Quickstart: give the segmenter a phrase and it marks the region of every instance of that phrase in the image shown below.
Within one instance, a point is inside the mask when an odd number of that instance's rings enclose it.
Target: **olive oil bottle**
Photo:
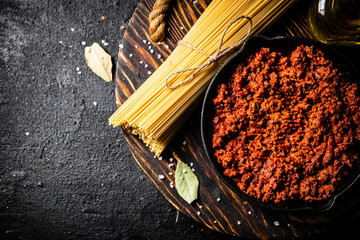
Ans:
[[[314,0],[311,5],[309,10],[308,17],[309,28],[311,33],[314,38],[326,44],[341,45],[360,45],[360,0]]]

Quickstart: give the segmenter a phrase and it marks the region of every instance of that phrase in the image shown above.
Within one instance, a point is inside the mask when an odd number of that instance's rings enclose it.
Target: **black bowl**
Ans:
[[[222,174],[224,170],[222,166],[217,161],[214,156],[214,152],[212,146],[212,120],[215,115],[215,109],[211,100],[217,96],[217,86],[222,83],[227,82],[235,71],[236,67],[242,62],[246,61],[251,55],[257,52],[264,47],[268,47],[272,51],[287,52],[295,50],[296,47],[302,44],[310,46],[322,51],[327,59],[331,60],[335,66],[341,70],[349,81],[356,82],[360,81],[360,75],[356,68],[340,53],[326,45],[313,40],[307,39],[288,37],[268,38],[261,36],[252,36],[244,44],[241,50],[234,55],[219,71],[212,80],[206,92],[202,108],[201,123],[201,132],[202,140],[206,153],[217,173],[230,188],[242,198],[250,202],[260,206],[276,210],[304,210],[309,209],[317,211],[324,211],[329,209],[334,205],[336,198],[353,185],[360,175],[360,163],[356,164],[347,178],[343,182],[336,186],[336,189],[332,196],[329,200],[321,202],[295,202],[288,205],[277,205],[273,203],[265,203],[257,199],[246,194],[239,189],[233,180]]]

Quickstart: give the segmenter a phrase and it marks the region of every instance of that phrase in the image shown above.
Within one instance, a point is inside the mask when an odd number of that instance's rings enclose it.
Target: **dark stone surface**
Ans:
[[[177,212],[147,179],[132,157],[120,130],[108,126],[107,120],[116,108],[114,96],[114,82],[108,83],[102,80],[85,67],[83,40],[88,46],[95,42],[99,42],[115,61],[123,31],[120,26],[126,26],[138,2],[137,0],[126,1],[112,0],[92,1],[48,0],[44,1],[26,0],[0,0],[0,149],[0,239],[207,239],[232,238],[210,230],[180,213],[177,224],[175,221]],[[350,223],[349,229],[357,230]],[[104,47],[102,40],[109,44]]]
[[[115,62],[123,32],[120,27],[125,27],[139,1],[32,1],[28,0],[16,1],[1,1],[0,13],[1,41],[0,49],[1,63],[0,121],[1,127],[0,193],[0,239],[168,239],[168,235],[175,235],[180,239],[216,238],[222,235],[212,231],[181,214],[175,224],[176,211],[147,179],[132,157],[120,130],[108,126],[107,119],[115,111],[114,82],[108,83],[102,80],[85,67],[83,40],[88,46],[97,41],[110,54]],[[104,39],[108,45],[101,44]],[[82,73],[78,74],[77,67]]]

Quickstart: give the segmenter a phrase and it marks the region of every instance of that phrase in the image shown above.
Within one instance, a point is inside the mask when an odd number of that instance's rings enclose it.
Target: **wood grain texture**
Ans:
[[[307,212],[281,212],[262,208],[244,201],[223,182],[209,163],[201,143],[200,128],[200,106],[198,106],[182,128],[162,154],[162,160],[157,159],[142,142],[138,137],[124,133],[129,144],[130,149],[136,161],[152,182],[172,205],[182,212],[209,227],[218,231],[251,239],[262,239],[275,238],[284,239],[305,237],[324,232],[333,226],[359,213],[360,209],[359,201],[353,199],[359,199],[359,183],[338,200],[333,208],[325,213]],[[174,0],[168,11],[168,30],[166,41],[160,44],[150,42],[148,27],[148,17],[155,0],[143,0],[139,4],[134,13],[125,32],[122,42],[124,47],[119,51],[116,76],[116,102],[119,107],[148,77],[169,55],[207,6],[212,1],[208,0],[199,0],[196,5],[189,1]],[[170,183],[174,181],[174,176],[177,158],[188,164],[192,163],[200,182],[199,199],[191,205],[187,204],[177,193],[175,188],[170,188]],[[281,35],[309,37],[305,16],[307,5],[298,3],[294,6],[269,29],[263,34],[267,36],[277,36]],[[166,179],[160,180],[158,175],[164,175]],[[170,162],[170,158],[174,158],[173,162]],[[174,163],[174,167],[168,164]]]

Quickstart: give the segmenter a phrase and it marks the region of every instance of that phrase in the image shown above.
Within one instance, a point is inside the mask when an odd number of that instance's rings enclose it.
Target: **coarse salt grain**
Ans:
[[[195,172],[195,169],[194,168],[190,169],[194,172]]]
[[[175,164],[171,163],[168,165],[170,168],[174,166],[174,165]]]
[[[133,46],[137,49],[139,47],[136,45]]]
[[[192,167],[193,166],[193,162],[192,161],[189,165]]]
[[[77,74],[79,75],[83,72],[80,71],[78,71]]]
[[[159,179],[161,179],[161,180],[165,178],[164,175],[159,175]]]
[[[221,202],[219,201],[221,200],[218,196],[217,201],[217,202]]]
[[[70,29],[73,33],[75,29],[73,28]]]
[[[133,56],[133,54],[129,54],[129,57],[132,58]]]
[[[253,213],[250,211],[248,211],[248,214],[251,215]]]
[[[183,29],[185,28],[181,26],[180,25],[180,29],[184,30]]]
[[[154,159],[156,159],[156,155],[154,155]]]
[[[93,102],[93,105],[96,106],[98,105],[97,102]]]
[[[237,225],[241,225],[241,221],[237,221]]]
[[[278,221],[274,221],[274,225],[277,226],[279,226],[280,225]]]
[[[158,45],[162,44],[160,43],[162,42],[157,42]]]
[[[25,135],[29,136],[29,132],[25,132]]]
[[[167,48],[169,48],[169,46],[167,45],[164,46]]]
[[[85,46],[87,44],[85,43],[87,42],[83,41],[80,43]]]
[[[123,49],[124,48],[123,44],[119,44],[120,49]]]
[[[174,174],[171,172],[167,173],[171,176]]]
[[[158,59],[160,59],[162,57],[161,54],[158,54]]]
[[[185,169],[183,169],[183,173],[186,173],[188,171]]]
[[[194,5],[198,3],[198,1],[196,0],[192,2],[193,4]]]
[[[163,158],[161,156],[157,159],[161,161]]]
[[[201,205],[199,205],[199,208],[202,209],[204,207]]]
[[[106,42],[104,42],[103,45],[106,46],[109,44]]]
[[[78,67],[76,67],[76,71],[80,71],[80,68]]]
[[[146,40],[142,40],[144,41],[142,42],[146,44],[147,41]]]
[[[173,158],[169,158],[169,160],[171,163],[174,159]]]
[[[151,75],[153,73],[150,71],[148,71],[148,74]]]
[[[148,41],[148,45],[152,44],[150,43],[152,42]]]
[[[153,47],[149,46],[148,49],[151,49]]]
[[[147,68],[148,68],[148,64],[145,64],[144,67]]]
[[[152,49],[150,49],[150,53],[152,53],[153,55],[154,51],[153,49]]]
[[[61,45],[63,43],[61,39],[59,42]]]
[[[91,52],[91,48],[90,47],[86,47],[85,50],[86,51],[89,53]]]
[[[181,175],[180,179],[183,180],[184,179]]]
[[[197,215],[200,216],[201,212],[199,211],[197,211]]]
[[[173,182],[170,182],[170,188],[174,188]]]
[[[139,61],[140,64],[143,64],[143,61]]]
[[[185,145],[186,145],[187,141],[185,139],[182,144]]]
[[[215,219],[214,223],[216,224],[217,222]]]
[[[103,43],[107,42],[105,40],[101,40],[101,43],[105,44]]]
[[[168,29],[167,27],[167,31],[170,31],[171,30],[170,26]]]

